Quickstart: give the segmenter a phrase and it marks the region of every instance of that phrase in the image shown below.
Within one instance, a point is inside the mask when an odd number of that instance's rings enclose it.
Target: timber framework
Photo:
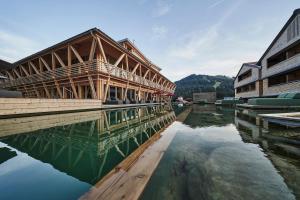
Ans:
[[[97,27],[89,30],[64,41],[18,61],[5,67],[0,66],[0,77],[7,77],[0,80],[0,87],[4,89],[18,91],[22,92],[23,97],[29,98],[70,99],[97,99],[107,103],[129,103],[156,102],[169,101],[175,89],[176,85],[169,80],[160,73],[160,68],[147,59],[135,45],[127,39],[122,40],[117,42],[101,31]]]

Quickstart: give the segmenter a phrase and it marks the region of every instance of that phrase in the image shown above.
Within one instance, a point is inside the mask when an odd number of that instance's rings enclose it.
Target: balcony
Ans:
[[[94,74],[99,72],[105,74],[109,76],[117,77],[123,79],[156,89],[172,93],[172,90],[154,82],[132,73],[128,71],[107,63],[105,63],[95,59],[96,60],[88,61],[81,63],[75,64],[70,66],[62,67],[49,71],[41,72],[38,74],[33,74],[29,76],[23,77],[18,78],[13,80],[7,80],[4,82],[0,83],[0,88],[7,88],[16,87],[24,85],[33,84],[41,82],[45,82],[50,81],[57,80],[69,77],[74,77],[74,76]]]

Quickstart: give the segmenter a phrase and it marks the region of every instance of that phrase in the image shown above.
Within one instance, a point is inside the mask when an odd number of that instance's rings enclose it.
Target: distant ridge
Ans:
[[[233,79],[233,78],[221,75],[212,76],[208,75],[200,75],[192,74],[180,80],[175,82],[176,86],[177,86],[175,92],[175,97],[182,96],[185,98],[192,98],[192,94],[195,92],[211,92],[216,91],[217,93],[217,98],[220,99],[227,96],[234,96]]]

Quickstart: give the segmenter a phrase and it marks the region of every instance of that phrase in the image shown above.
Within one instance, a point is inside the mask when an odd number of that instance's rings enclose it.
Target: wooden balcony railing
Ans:
[[[17,87],[23,85],[33,84],[41,82],[45,82],[55,80],[82,75],[94,74],[100,72],[112,76],[124,79],[147,86],[158,89],[163,91],[172,93],[172,90],[154,82],[137,75],[113,65],[106,63],[100,61],[96,59],[94,60],[76,64],[69,66],[57,68],[54,70],[41,72],[18,78],[14,79],[8,79],[4,82],[1,82],[0,85],[1,88],[6,88]]]

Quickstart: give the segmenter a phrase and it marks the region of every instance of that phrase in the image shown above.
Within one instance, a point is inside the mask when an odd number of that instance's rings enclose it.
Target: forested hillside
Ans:
[[[220,99],[224,97],[233,96],[234,96],[233,78],[228,77],[219,75],[215,76],[203,75],[197,75],[193,74],[191,75],[186,77],[180,80],[175,82],[176,84],[175,97],[182,96],[185,98],[192,98],[192,94],[195,92],[211,92],[216,91],[217,93],[217,98]]]

